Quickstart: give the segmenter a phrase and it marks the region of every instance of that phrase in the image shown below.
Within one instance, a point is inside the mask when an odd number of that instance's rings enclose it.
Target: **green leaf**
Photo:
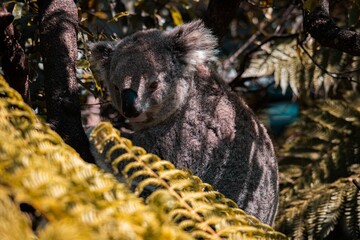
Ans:
[[[22,16],[22,12],[24,4],[25,3],[18,2],[16,3],[15,4],[12,12],[12,16],[13,15],[15,20],[18,19],[20,19]]]

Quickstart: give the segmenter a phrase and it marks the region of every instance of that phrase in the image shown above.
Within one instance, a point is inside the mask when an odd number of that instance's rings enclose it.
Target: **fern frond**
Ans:
[[[160,213],[155,213],[123,185],[119,183],[112,175],[104,173],[94,165],[85,163],[74,150],[64,143],[61,138],[46,125],[37,120],[31,109],[22,101],[20,96],[6,84],[5,80],[0,75],[0,136],[4,136],[0,140],[0,239],[6,239],[6,236],[15,236],[9,239],[34,239],[29,229],[29,222],[19,212],[19,205],[25,203],[33,207],[38,214],[44,219],[45,227],[41,226],[36,229],[41,239],[181,239],[192,239],[189,235],[170,223],[161,221]],[[15,231],[1,231],[3,227],[12,229]],[[12,204],[5,196],[12,196]]]
[[[226,198],[220,193],[213,190],[211,186],[202,182],[198,177],[194,176],[188,171],[181,170],[177,169],[170,163],[161,159],[155,155],[146,153],[143,149],[133,146],[130,141],[120,136],[120,132],[112,127],[110,123],[101,123],[90,133],[90,141],[96,150],[94,155],[98,157],[96,160],[101,162],[100,165],[109,165],[105,168],[112,172],[121,180],[125,179],[128,185],[135,189],[135,193],[144,197],[147,204],[156,212],[160,212],[168,216],[163,218],[170,223],[175,224],[184,230],[188,231],[194,238],[203,239],[221,239],[256,238],[279,239],[285,239],[285,236],[269,227],[250,215],[246,215],[243,211],[237,208],[234,202]],[[123,159],[132,159],[127,164]],[[145,195],[143,191],[147,191]]]
[[[68,239],[87,240],[106,239],[104,234],[99,233],[92,231],[89,225],[82,224],[78,221],[69,220],[63,220],[57,221],[47,225],[44,229],[39,232],[39,239],[44,240],[59,240]]]
[[[289,187],[287,194],[294,193],[299,189],[316,186],[317,184],[332,182],[341,177],[347,177],[349,174],[347,169],[352,165],[360,162],[360,156],[358,152],[360,145],[360,94],[356,92],[351,91],[343,95],[345,99],[339,100],[333,100],[329,99],[323,100],[318,100],[316,104],[311,109],[303,110],[303,116],[298,123],[293,126],[295,130],[295,137],[291,137],[290,141],[285,144],[280,154],[282,158],[279,168],[283,176],[290,176],[285,178],[280,178],[281,185]],[[302,173],[295,176],[290,172],[292,168]],[[290,196],[285,197],[290,199]]]
[[[345,222],[348,230],[350,234],[350,236],[356,236],[360,237],[360,193],[358,189],[352,189],[349,190],[346,194],[345,198],[345,202],[344,206],[346,214],[344,218],[345,218]]]
[[[313,91],[317,96],[322,91],[326,97],[332,88],[334,93],[344,79],[338,81],[338,77],[346,78],[354,80],[354,89],[359,84],[360,61],[359,57],[350,55],[339,51],[326,49],[319,46],[317,42],[310,38],[300,49],[296,40],[274,41],[270,45],[263,46],[261,50],[252,54],[249,60],[249,64],[241,76],[242,78],[255,77],[260,77],[274,75],[275,86],[280,86],[283,92],[290,86],[296,96],[302,93],[306,96],[310,96]]]
[[[330,184],[325,184],[316,188],[300,191],[296,199],[288,202],[288,205],[283,208],[278,214],[275,228],[287,234],[290,238],[299,239],[323,239],[329,236],[335,228],[344,228],[343,231],[349,233],[348,239],[360,239],[359,223],[360,218],[359,214],[360,204],[360,191],[350,182],[348,178],[342,178]],[[345,219],[345,224],[342,223],[341,219]],[[352,177],[359,179],[356,175]]]
[[[25,214],[21,212],[19,206],[13,202],[8,194],[8,190],[4,187],[0,185],[0,239],[5,240],[32,240],[36,239],[36,235],[32,232],[30,220]]]
[[[329,99],[323,100],[317,100],[312,108],[303,111],[303,115],[299,122],[294,125],[294,133],[281,152],[282,158],[279,165],[281,190],[280,199],[280,207],[276,224],[277,229],[284,231],[292,238],[299,239],[321,239],[341,231],[346,239],[359,239],[359,192],[353,184],[346,179],[353,173],[353,178],[358,178],[359,173],[352,167],[360,162],[360,94],[354,90],[343,94],[343,99],[333,100]]]

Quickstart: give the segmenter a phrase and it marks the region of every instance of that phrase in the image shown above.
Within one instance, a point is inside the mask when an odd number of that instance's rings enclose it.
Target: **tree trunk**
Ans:
[[[19,42],[20,35],[14,28],[12,22],[14,18],[12,14],[8,12],[6,8],[0,5],[0,55],[2,58],[2,68],[6,79],[11,87],[18,91],[22,96],[25,102],[29,103],[30,99],[29,88],[29,73],[26,65],[27,65],[25,53]]]
[[[93,158],[89,150],[89,143],[81,124],[81,118],[80,105],[78,93],[78,84],[76,78],[76,71],[77,45],[76,31],[78,26],[78,19],[77,8],[73,0],[38,0],[40,19],[40,46],[41,52],[44,62],[45,86],[45,92],[47,108],[47,120],[50,125],[64,140],[68,144],[74,148],[81,156],[85,160],[89,162],[93,162]]]

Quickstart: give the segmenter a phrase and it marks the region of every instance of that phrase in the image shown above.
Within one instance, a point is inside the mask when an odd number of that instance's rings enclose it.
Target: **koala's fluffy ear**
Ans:
[[[104,42],[90,43],[87,44],[91,52],[90,59],[91,64],[98,70],[102,72],[106,69],[107,65],[109,65],[111,57],[111,54],[115,48],[116,44],[116,42],[106,41],[102,41]]]
[[[167,33],[170,38],[172,45],[172,49],[176,55],[182,59],[186,63],[190,65],[195,66],[199,64],[203,64],[209,61],[213,61],[217,58],[215,56],[217,52],[216,48],[217,46],[217,39],[211,32],[204,24],[201,20],[198,20],[193,22],[181,25],[168,32]]]

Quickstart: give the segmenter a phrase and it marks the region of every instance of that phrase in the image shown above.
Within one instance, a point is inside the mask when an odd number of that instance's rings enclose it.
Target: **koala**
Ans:
[[[272,143],[263,125],[259,123],[251,109],[235,94],[230,91],[224,82],[211,68],[209,64],[215,60],[217,40],[200,19],[177,27],[168,31],[153,29],[138,32],[121,40],[95,43],[90,43],[90,63],[96,68],[110,93],[113,105],[128,120],[134,131],[129,137],[135,145],[141,146],[146,150],[172,162],[176,167],[189,169],[204,181],[211,184],[215,189],[236,202],[240,208],[269,225],[273,224],[278,204],[278,167]]]

